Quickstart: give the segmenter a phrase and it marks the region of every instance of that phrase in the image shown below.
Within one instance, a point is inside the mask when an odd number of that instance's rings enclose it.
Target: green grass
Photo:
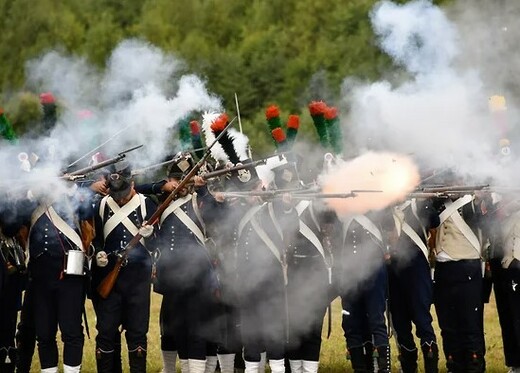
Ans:
[[[333,327],[329,340],[324,333],[321,356],[320,372],[352,372],[350,365],[345,358],[345,343],[341,326],[341,306],[337,299],[333,306]],[[492,298],[490,303],[485,306],[485,323],[487,372],[506,372],[503,359],[502,342],[494,298]],[[155,373],[161,371],[162,367],[159,336],[159,313],[161,297],[153,293],[150,326],[148,337],[148,372]],[[95,364],[95,316],[90,301],[87,301],[87,310],[91,334],[91,339],[86,338],[85,342],[82,371],[87,373],[96,371]],[[395,351],[395,340],[392,338],[392,371],[397,372],[398,366]],[[36,353],[31,372],[39,372],[39,365]],[[440,371],[445,372],[445,361],[441,351]],[[128,367],[127,354],[125,350],[123,354],[124,366]],[[436,320],[434,320],[437,337],[440,342],[440,335]],[[422,371],[422,361],[419,361],[419,371]]]

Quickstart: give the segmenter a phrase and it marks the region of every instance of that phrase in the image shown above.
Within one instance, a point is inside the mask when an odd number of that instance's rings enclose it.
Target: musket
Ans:
[[[281,197],[287,193],[291,195],[291,198],[298,199],[306,199],[347,198],[353,198],[362,193],[382,193],[382,190],[353,190],[348,193],[329,193],[309,192],[309,190],[301,189],[281,189],[283,190],[261,191],[239,192],[225,192],[223,196],[246,198],[256,196],[266,198],[272,198]]]
[[[143,147],[142,144],[128,149],[121,152],[116,156],[107,160],[98,163],[94,165],[83,168],[66,174],[61,177],[72,180],[79,178],[80,176],[84,176],[97,170],[119,162],[123,160],[126,156],[126,154],[132,151]]]
[[[334,199],[347,198],[352,198],[356,197],[361,193],[382,193],[382,190],[353,190],[348,193],[307,193],[309,194],[303,193],[299,193],[292,196],[293,198],[304,199],[325,199],[330,198]]]
[[[418,189],[417,192],[434,192],[432,193],[441,192],[439,193],[448,192],[471,191],[481,190],[489,188],[489,184],[483,184],[479,185],[468,185],[470,186],[463,185],[441,186],[430,187],[424,186]]]
[[[233,192],[224,192],[222,193],[224,197],[236,197],[241,198],[258,197],[267,198],[265,199],[280,197],[285,193],[296,193],[303,190],[300,188],[295,188],[291,189],[282,189],[267,191],[251,191],[239,192],[241,191]]]
[[[68,165],[67,169],[71,168],[73,166],[83,159],[94,153],[94,152],[102,147],[111,141],[121,133],[127,129],[133,124],[129,124],[117,132],[107,140],[98,146],[92,149],[76,160]]]
[[[147,224],[154,225],[158,222],[162,214],[177,195],[196,174],[210,155],[211,148],[216,144],[221,137],[228,129],[236,118],[232,119],[224,129],[216,138],[207,149],[203,156],[195,165],[185,177],[169,195],[153,214],[148,221]],[[127,259],[130,251],[139,241],[142,237],[140,233],[137,233],[128,243],[126,246],[117,253],[117,259],[114,268],[109,273],[101,282],[97,288],[99,294],[104,300],[108,297],[114,286],[119,275],[121,268]]]

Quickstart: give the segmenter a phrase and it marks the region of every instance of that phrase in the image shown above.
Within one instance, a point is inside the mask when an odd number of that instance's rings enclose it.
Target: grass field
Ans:
[[[336,300],[333,309],[333,327],[330,339],[323,338],[320,367],[320,372],[352,372],[350,365],[345,358],[345,343],[341,326],[341,304]],[[486,354],[487,366],[487,372],[507,372],[504,364],[501,338],[494,298],[492,298],[490,303],[485,306],[485,329],[487,350]],[[148,372],[154,373],[160,372],[162,368],[159,338],[159,324],[158,320],[161,296],[153,293],[152,300],[152,308],[150,324],[150,331],[148,335]],[[90,301],[87,301],[87,310],[89,318],[91,338],[85,340],[83,363],[82,371],[88,373],[96,371],[95,364],[95,318]],[[398,366],[395,351],[395,343],[392,339],[392,372],[398,372]],[[35,353],[32,372],[39,372],[39,364]],[[446,373],[444,357],[441,352],[440,371]],[[127,372],[127,355],[126,351],[122,353]],[[435,319],[436,333],[440,342],[439,330]],[[422,362],[419,362],[419,371],[422,371]]]

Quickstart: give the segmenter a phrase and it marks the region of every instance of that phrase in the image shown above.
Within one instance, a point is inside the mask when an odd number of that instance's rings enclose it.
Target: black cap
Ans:
[[[174,178],[180,180],[190,172],[195,165],[193,158],[190,153],[181,153],[176,154],[168,168],[167,173],[168,178]]]
[[[272,170],[274,174],[274,182],[277,189],[297,189],[301,187],[302,183],[300,180],[298,171],[295,162],[290,162],[274,167]]]
[[[110,190],[110,195],[116,200],[121,199],[125,197],[129,194],[132,187],[132,179],[131,166],[129,162],[125,161],[121,161],[110,166],[110,173],[108,176],[108,183]]]

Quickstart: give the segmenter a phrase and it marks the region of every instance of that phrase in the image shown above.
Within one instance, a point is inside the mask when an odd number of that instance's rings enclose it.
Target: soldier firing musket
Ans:
[[[204,155],[164,201],[158,208],[148,221],[148,225],[153,225],[157,223],[161,215],[168,206],[175,198],[177,195],[196,174],[209,156],[211,148],[217,142],[220,137],[217,137],[213,143],[208,149]],[[139,233],[119,252],[117,263],[114,268],[100,284],[97,290],[102,298],[106,298],[110,293],[117,279],[119,270],[120,270],[129,252],[137,243],[142,237]],[[232,125],[233,121],[232,119],[219,136],[223,136],[227,129]]]

